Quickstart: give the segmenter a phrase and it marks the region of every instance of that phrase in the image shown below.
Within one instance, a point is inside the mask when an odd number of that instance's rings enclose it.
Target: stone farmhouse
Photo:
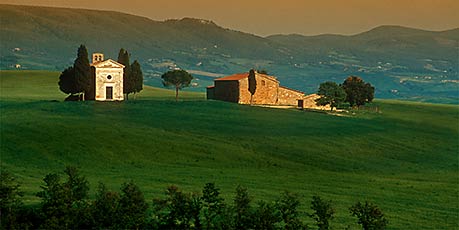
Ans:
[[[315,103],[315,99],[319,98],[320,96],[316,94],[306,95],[300,91],[281,86],[276,77],[255,72],[256,86],[256,90],[253,96],[253,104],[258,105],[292,106],[296,106],[301,109],[306,108],[312,109],[329,110],[330,106],[317,106]],[[251,95],[248,89],[249,79],[249,73],[242,73],[215,79],[214,81],[214,85],[207,87],[207,99],[211,99],[232,102],[242,104],[250,104]]]
[[[93,53],[92,58],[91,69],[93,73],[92,75],[95,76],[94,89],[93,91],[94,95],[90,95],[91,99],[94,99],[98,101],[120,101],[124,100],[123,89],[123,81],[124,65],[121,64],[111,59],[104,60],[104,55],[100,53]]]
[[[291,89],[281,86],[276,77],[270,76],[256,72],[255,76],[256,82],[256,90],[253,96],[253,104],[262,105],[297,105],[299,100],[301,100],[304,96],[303,92]],[[214,81],[214,86],[207,87],[207,98],[210,99],[219,100],[238,103],[241,104],[250,104],[251,95],[248,89],[249,80],[248,82],[249,73],[242,73],[216,79]]]

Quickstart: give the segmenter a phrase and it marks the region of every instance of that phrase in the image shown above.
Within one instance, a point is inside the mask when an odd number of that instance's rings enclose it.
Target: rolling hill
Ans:
[[[37,69],[61,71],[73,61],[78,46],[83,43],[87,46],[90,52],[103,52],[108,56],[116,59],[118,50],[122,47],[130,51],[133,59],[138,59],[143,67],[146,77],[145,83],[154,86],[161,86],[159,75],[168,69],[178,67],[186,69],[195,74],[195,87],[190,90],[203,91],[206,86],[211,85],[213,77],[240,72],[244,72],[251,68],[267,69],[271,74],[278,76],[283,85],[310,93],[316,92],[318,84],[327,80],[341,82],[349,75],[359,75],[376,86],[376,96],[383,98],[398,98],[411,100],[450,103],[458,103],[459,79],[458,73],[459,29],[436,32],[396,26],[382,26],[366,32],[352,36],[332,35],[307,36],[297,35],[276,35],[263,37],[223,28],[208,20],[186,18],[178,20],[155,21],[147,18],[117,12],[59,8],[6,5],[0,5],[0,69],[12,69],[16,64],[20,64],[22,69]]]
[[[358,229],[355,219],[350,217],[348,209],[355,201],[371,200],[380,206],[390,222],[388,229],[458,229],[458,190],[459,106],[380,100],[375,102],[381,109],[381,113],[358,112],[344,116],[333,116],[321,113],[247,106],[217,101],[205,101],[203,93],[186,92],[182,101],[174,102],[174,91],[148,87],[138,95],[138,99],[120,103],[82,102],[63,102],[64,95],[57,89],[58,72],[36,71],[0,71],[0,137],[1,167],[19,177],[27,204],[35,204],[39,201],[35,195],[43,184],[42,178],[49,172],[61,172],[66,165],[77,165],[90,182],[92,195],[99,181],[106,183],[110,189],[117,190],[122,182],[133,180],[140,186],[150,204],[153,197],[161,196],[168,185],[174,184],[187,191],[200,191],[206,182],[215,182],[228,202],[233,199],[235,186],[240,184],[248,188],[255,200],[274,200],[284,189],[300,194],[303,212],[310,212],[309,202],[314,194],[333,200],[337,213],[331,224],[334,229]],[[303,217],[313,227],[312,220],[303,213]]]

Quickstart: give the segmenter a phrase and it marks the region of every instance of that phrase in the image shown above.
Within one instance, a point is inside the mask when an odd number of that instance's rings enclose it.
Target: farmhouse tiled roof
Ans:
[[[297,90],[293,89],[283,86],[279,86],[279,88],[283,88],[288,90],[293,91],[304,94],[304,92]]]
[[[217,81],[225,81],[240,80],[246,78],[248,78],[249,74],[247,73],[239,73],[241,74],[236,74],[220,78],[214,80]]]
[[[217,81],[232,81],[236,80],[237,81],[246,78],[248,78],[249,74],[250,73],[238,73],[240,74],[236,74],[220,78],[214,80]],[[277,79],[275,77],[264,74],[257,73],[260,77],[260,75],[265,78],[270,80],[277,81]]]

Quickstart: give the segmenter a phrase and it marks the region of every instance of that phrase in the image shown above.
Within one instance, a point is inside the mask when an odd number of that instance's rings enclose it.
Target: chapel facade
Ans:
[[[91,68],[93,72],[94,80],[94,99],[97,101],[120,101],[124,100],[123,87],[123,75],[125,66],[111,59],[104,60],[104,55],[101,53],[94,53],[92,56]]]

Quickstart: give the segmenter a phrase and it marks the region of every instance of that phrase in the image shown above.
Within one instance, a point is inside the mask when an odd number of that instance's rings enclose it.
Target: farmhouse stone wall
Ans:
[[[219,100],[233,102],[238,103],[239,101],[239,82],[237,81],[215,81],[215,86],[213,91],[215,100]]]
[[[209,86],[211,87],[207,87],[206,90],[206,96],[207,100],[211,99],[215,99],[215,87],[213,86]]]
[[[309,94],[311,95],[304,96],[303,101],[303,106],[302,108],[312,109],[323,110],[329,110],[332,108],[328,105],[324,106],[317,106],[315,100],[321,97],[317,94]]]
[[[258,105],[283,105],[298,106],[298,100],[304,98],[304,93],[284,87],[280,86],[279,81],[274,77],[263,74],[256,73],[255,77],[256,83],[256,88],[255,93],[253,96],[253,104]],[[244,73],[242,74],[237,74],[217,79],[214,82],[215,85],[207,88],[207,98],[212,99],[233,102],[243,104],[250,104],[252,95],[249,91],[249,87],[248,73]]]
[[[278,97],[278,104],[281,105],[297,105],[299,99],[303,99],[304,95],[302,92],[290,89],[280,86],[278,92],[279,90]]]
[[[256,83],[256,90],[253,96],[253,104],[268,105],[273,105],[277,104],[278,90],[279,86],[279,82],[275,79],[271,77],[263,75],[257,74],[255,75]],[[241,104],[250,104],[251,97],[251,93],[248,89],[248,77],[243,79],[239,80],[240,91],[239,102]]]

